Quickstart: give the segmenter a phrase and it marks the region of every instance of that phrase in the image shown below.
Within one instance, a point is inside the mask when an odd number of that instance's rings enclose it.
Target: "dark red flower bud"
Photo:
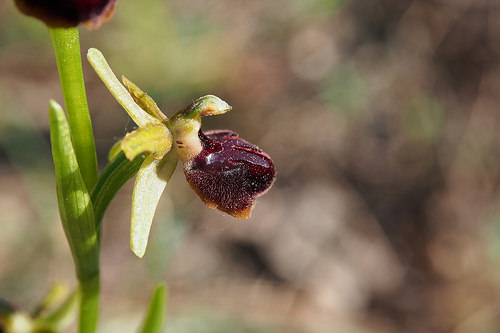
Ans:
[[[49,26],[54,27],[69,27],[76,26],[83,22],[87,22],[91,27],[96,28],[98,27],[113,14],[116,0],[15,0],[16,5],[20,11],[26,15],[34,17],[44,22]]]
[[[190,185],[200,197],[209,207],[216,208],[234,217],[244,219],[249,217],[256,197],[266,192],[271,186],[275,178],[275,168],[270,157],[256,146],[238,137],[235,132],[224,130],[204,132],[198,131],[202,146],[202,151],[189,161],[184,163],[184,172]]]

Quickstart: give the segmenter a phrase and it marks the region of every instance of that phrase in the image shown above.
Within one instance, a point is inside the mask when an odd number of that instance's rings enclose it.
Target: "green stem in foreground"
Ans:
[[[80,48],[78,27],[70,28],[49,28],[53,44],[67,113],[74,149],[81,173],[88,190],[91,190],[97,178],[97,162],[95,145],[85,89],[83,75]]]

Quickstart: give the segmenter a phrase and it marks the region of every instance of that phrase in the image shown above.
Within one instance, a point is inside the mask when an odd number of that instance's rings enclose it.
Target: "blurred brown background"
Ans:
[[[128,231],[131,182],[114,199],[104,221],[102,257],[102,301],[101,332],[133,332],[139,324],[152,290],[159,281],[166,281],[170,292],[167,332],[500,332],[500,194],[500,110],[500,2],[483,0],[213,0],[119,1],[114,19],[97,31],[81,30],[83,54],[90,46],[101,49],[117,74],[124,74],[149,93],[168,116],[201,95],[215,94],[232,104],[233,112],[204,120],[204,129],[230,128],[268,152],[277,164],[278,178],[273,188],[258,203],[249,222],[240,222],[204,207],[185,181],[180,167],[159,204],[146,257],[139,261],[129,249]],[[0,296],[30,310],[55,280],[75,285],[71,256],[58,219],[48,139],[48,98],[63,102],[49,36],[42,24],[19,14],[10,0],[0,2]],[[134,126],[84,60],[84,70],[101,167],[112,144]]]

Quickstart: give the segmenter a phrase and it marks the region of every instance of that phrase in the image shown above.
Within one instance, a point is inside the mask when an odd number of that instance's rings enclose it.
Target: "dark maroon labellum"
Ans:
[[[248,218],[256,197],[266,192],[271,186],[275,178],[275,168],[270,157],[256,146],[238,137],[235,132],[223,130],[204,132],[199,131],[198,135],[201,141],[203,150],[189,162],[184,165],[184,172],[189,183],[206,204],[212,208],[216,208],[237,218]]]
[[[32,16],[44,22],[51,27],[67,27],[76,26],[83,22],[90,22],[95,27],[99,26],[102,19],[105,19],[112,14],[116,0],[14,0],[20,11],[29,16]]]

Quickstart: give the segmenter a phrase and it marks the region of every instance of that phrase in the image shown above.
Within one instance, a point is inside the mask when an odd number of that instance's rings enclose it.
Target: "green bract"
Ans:
[[[94,331],[97,324],[97,313],[93,310],[98,308],[99,276],[99,240],[91,198],[81,174],[71,139],[70,128],[63,110],[55,101],[51,100],[50,105],[50,130],[52,151],[55,169],[57,196],[60,215],[65,233],[68,240],[75,263],[77,276],[79,280],[82,295],[80,300],[81,312],[89,314],[80,318],[80,332]]]
[[[155,290],[151,298],[149,307],[140,331],[142,333],[158,333],[162,332],[165,323],[166,303],[166,289],[164,285],[159,285]]]

